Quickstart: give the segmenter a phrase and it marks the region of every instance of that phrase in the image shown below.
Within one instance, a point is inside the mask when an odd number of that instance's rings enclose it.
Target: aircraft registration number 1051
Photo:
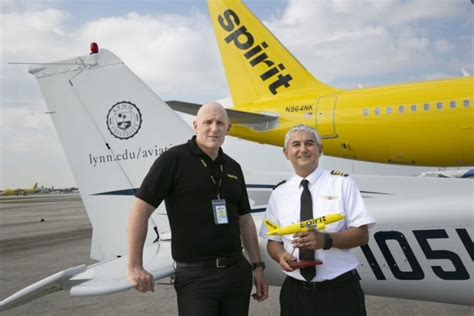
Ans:
[[[394,277],[400,280],[421,280],[425,278],[425,273],[416,256],[405,235],[398,231],[379,231],[374,233],[373,237],[388,265]],[[431,265],[434,274],[441,279],[446,280],[468,280],[470,275],[459,255],[451,250],[434,250],[430,244],[430,240],[435,239],[445,239],[450,238],[445,229],[427,229],[425,230],[412,230],[413,234],[424,254],[428,260],[435,259],[442,259],[450,261],[455,269],[446,270],[442,267],[438,265]],[[386,277],[372,250],[368,244],[360,247],[361,248],[377,280],[386,280]],[[471,237],[465,228],[454,229],[472,261],[474,261],[474,245]],[[403,253],[410,268],[401,270],[389,246],[389,242],[393,242],[398,243]],[[463,249],[461,247],[456,249]]]

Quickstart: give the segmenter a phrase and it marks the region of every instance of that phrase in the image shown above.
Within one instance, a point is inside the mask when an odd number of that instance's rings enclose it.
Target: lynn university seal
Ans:
[[[107,115],[107,127],[111,134],[117,138],[122,139],[128,139],[134,136],[139,130],[141,126],[142,121],[142,117],[140,111],[136,105],[128,101],[122,101],[113,105],[110,109]]]

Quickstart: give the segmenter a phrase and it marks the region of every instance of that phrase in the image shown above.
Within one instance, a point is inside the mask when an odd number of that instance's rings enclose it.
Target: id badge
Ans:
[[[228,216],[227,214],[226,203],[225,199],[221,199],[217,200],[212,200],[212,206],[214,215],[215,223],[216,224],[228,224],[229,222]]]

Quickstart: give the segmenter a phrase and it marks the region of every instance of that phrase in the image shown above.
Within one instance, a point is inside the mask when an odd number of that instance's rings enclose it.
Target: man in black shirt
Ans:
[[[143,247],[146,236],[148,218],[164,199],[172,234],[172,255],[177,265],[175,284],[178,300],[179,315],[247,315],[252,281],[251,266],[243,256],[241,242],[252,262],[256,290],[255,299],[262,301],[268,297],[268,287],[263,272],[264,265],[261,261],[255,226],[252,218],[243,174],[239,164],[223,152],[221,148],[230,126],[225,109],[219,103],[210,103],[201,107],[193,124],[196,135],[185,144],[176,146],[163,153],[155,162],[146,176],[138,193],[129,220],[129,246],[128,278],[131,284],[141,292],[153,291],[153,277],[143,267],[142,261]]]

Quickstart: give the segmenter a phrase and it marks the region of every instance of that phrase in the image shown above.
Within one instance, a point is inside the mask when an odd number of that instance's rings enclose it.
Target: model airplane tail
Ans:
[[[304,232],[312,230],[324,231],[327,225],[337,222],[346,218],[341,214],[330,214],[323,216],[309,220],[303,221],[299,223],[291,225],[284,227],[280,227],[269,220],[265,220],[264,223],[268,230],[267,236],[278,235],[280,236],[294,234],[301,232]]]
[[[154,93],[118,58],[106,49],[101,52],[30,69],[30,73],[36,77],[49,110],[62,145],[80,191],[93,230],[91,258],[103,261],[91,266],[65,270],[42,280],[22,290],[0,302],[0,311],[60,289],[70,289],[71,295],[94,295],[111,293],[131,288],[126,278],[127,221],[136,191],[151,165],[158,156],[172,146],[185,141],[193,134],[191,128]],[[168,240],[153,244],[157,236],[153,231],[155,224],[167,226],[167,219],[155,212],[150,222],[144,253],[144,267],[158,279],[174,273]]]
[[[247,104],[270,98],[276,95],[280,96],[289,95],[299,92],[310,90],[319,95],[330,95],[334,93],[335,89],[322,83],[315,79],[259,20],[241,1],[229,0],[208,0],[210,13],[223,62],[234,105]]]

